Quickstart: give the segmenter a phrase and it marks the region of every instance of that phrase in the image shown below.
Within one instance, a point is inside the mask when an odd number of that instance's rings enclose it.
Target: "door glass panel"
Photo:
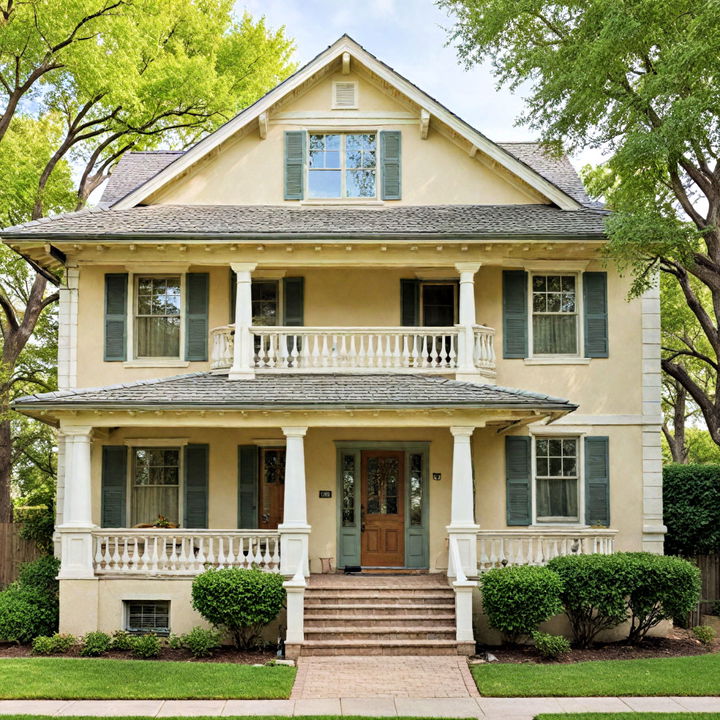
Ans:
[[[398,513],[399,463],[397,457],[382,457],[374,456],[368,458],[367,469],[368,474],[367,485],[367,514],[393,515]]]
[[[410,517],[410,524],[414,526],[422,526],[423,491],[422,470],[422,454],[410,454],[410,473],[409,477],[410,481],[409,496],[410,507],[409,511]]]
[[[342,456],[343,479],[342,492],[343,492],[342,503],[342,524],[346,527],[355,525],[355,497],[356,479],[355,454],[346,454]]]

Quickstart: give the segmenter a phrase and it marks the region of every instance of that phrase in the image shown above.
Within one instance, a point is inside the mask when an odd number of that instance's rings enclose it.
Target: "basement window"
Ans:
[[[124,601],[125,609],[125,628],[129,633],[144,634],[154,633],[158,635],[168,635],[170,631],[169,621],[170,601],[160,600],[130,600]]]

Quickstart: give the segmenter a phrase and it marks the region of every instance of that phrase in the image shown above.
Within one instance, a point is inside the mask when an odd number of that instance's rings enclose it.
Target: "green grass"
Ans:
[[[720,696],[720,654],[708,654],[699,656],[653,659],[596,661],[567,664],[494,663],[472,666],[472,672],[481,694],[494,697],[526,697],[549,696],[563,697],[588,696]]]
[[[258,667],[228,663],[209,663],[133,660],[55,658],[14,658],[0,660],[0,699],[278,699],[288,698],[295,678],[296,668],[285,666],[266,666]]]
[[[700,713],[686,712],[676,713],[628,712],[626,713],[582,713],[560,714],[543,714],[536,716],[535,720],[720,720],[720,713]]]

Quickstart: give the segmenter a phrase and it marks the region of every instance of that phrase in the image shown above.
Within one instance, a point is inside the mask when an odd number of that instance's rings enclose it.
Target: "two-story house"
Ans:
[[[189,602],[192,578],[206,566],[258,567],[287,576],[287,652],[468,652],[473,648],[478,573],[501,564],[540,564],[559,554],[647,549],[662,553],[660,439],[659,300],[656,292],[628,303],[627,282],[602,260],[606,211],[590,201],[568,159],[551,157],[534,143],[496,143],[473,128],[345,35],[286,81],[186,152],[129,153],[119,164],[98,207],[4,230],[2,240],[44,268],[65,272],[60,305],[59,391],[18,399],[15,409],[58,427],[61,464],[58,511],[62,632],[121,629],[184,632],[201,620]]]

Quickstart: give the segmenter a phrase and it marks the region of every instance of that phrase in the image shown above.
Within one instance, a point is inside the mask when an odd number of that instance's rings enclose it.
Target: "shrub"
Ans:
[[[611,555],[574,555],[555,558],[548,563],[548,568],[557,573],[563,582],[563,589],[561,599],[570,622],[574,639],[578,646],[584,648],[589,646],[600,632],[617,626],[628,618],[628,607],[627,600],[634,586],[635,565],[627,555],[618,553]]]
[[[571,647],[569,642],[563,635],[554,635],[537,631],[532,632],[532,638],[539,653],[546,659],[556,660],[562,655],[570,652]]]
[[[110,649],[112,640],[108,634],[96,631],[87,633],[82,640],[83,645],[80,654],[84,656],[95,657],[103,655]]]
[[[219,570],[211,569],[197,576],[192,585],[192,605],[208,621],[217,628],[226,628],[232,635],[237,648],[248,649],[258,642],[262,628],[274,620],[282,609],[285,597],[282,575],[252,569],[227,568]]]
[[[132,650],[134,636],[128,632],[123,630],[117,630],[111,635],[110,649],[116,651],[128,651]]]
[[[171,634],[168,638],[168,647],[174,650],[180,650],[184,648],[183,640],[184,636]]]
[[[562,589],[562,582],[558,575],[544,567],[520,566],[489,570],[481,576],[482,600],[484,609],[491,627],[501,631],[512,642],[516,642],[520,636],[531,634],[543,622],[562,611],[560,596]]]
[[[711,646],[716,638],[716,632],[714,628],[710,626],[705,625],[692,628],[693,635],[705,646]]]
[[[664,521],[668,530],[665,539],[665,550],[669,555],[691,556],[699,554],[710,554],[720,551],[720,465],[683,465],[674,464],[663,467],[663,489]]]
[[[153,633],[143,635],[133,636],[131,642],[131,648],[133,656],[138,658],[145,659],[155,658],[159,656],[162,648],[160,639]]]
[[[44,554],[51,555],[54,549],[54,543],[53,538],[55,526],[55,495],[54,490],[43,488],[24,498],[25,504],[31,507],[15,508],[15,521],[21,523],[20,537],[35,543],[36,547]]]
[[[664,620],[686,616],[698,602],[700,596],[701,582],[699,569],[689,562],[680,558],[641,552],[622,554],[635,566],[633,587],[629,596],[629,606],[631,617],[631,626],[628,637],[629,641],[634,644],[642,641],[650,630]]]
[[[181,648],[189,650],[195,658],[210,657],[221,645],[221,634],[216,630],[204,628],[199,626],[194,628],[188,633],[184,635],[171,637],[169,643],[172,648],[177,649]]]
[[[76,643],[76,639],[73,635],[56,633],[51,636],[39,636],[33,639],[32,644],[32,652],[35,654],[45,655],[67,653]]]
[[[20,569],[18,577],[18,582],[22,587],[31,588],[42,596],[41,601],[51,603],[57,601],[58,587],[57,576],[59,571],[60,565],[59,559],[52,556],[46,556],[37,560],[23,564]]]
[[[39,598],[32,589],[22,587],[19,583],[15,583],[0,593],[0,641],[24,644],[31,642],[34,637],[41,635],[51,635],[56,631],[58,623],[58,607],[46,603],[38,602]]]

